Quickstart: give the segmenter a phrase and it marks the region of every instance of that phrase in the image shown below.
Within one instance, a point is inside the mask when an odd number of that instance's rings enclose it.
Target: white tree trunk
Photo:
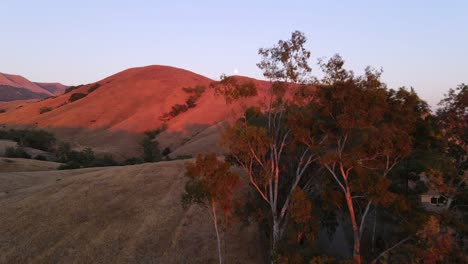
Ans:
[[[216,206],[214,202],[212,202],[211,205],[212,209],[212,213],[215,230],[217,239],[218,255],[219,260],[219,264],[221,264],[223,263],[221,251],[221,242],[218,227],[217,219]]]

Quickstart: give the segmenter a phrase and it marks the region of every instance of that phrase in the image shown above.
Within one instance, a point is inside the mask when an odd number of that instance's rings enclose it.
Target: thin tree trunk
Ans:
[[[272,243],[272,247],[271,252],[272,254],[271,259],[273,264],[274,262],[274,258],[276,255],[277,245],[280,238],[280,228],[279,223],[280,225],[278,218],[275,216],[273,216],[273,226]]]
[[[356,263],[359,264],[361,263],[360,244],[360,239],[359,228],[356,219],[354,208],[350,191],[348,186],[346,186],[346,188],[345,197],[352,225],[353,235],[354,240],[353,253],[353,257]]]
[[[213,200],[211,204],[212,210],[212,212],[214,224],[215,229],[217,238],[218,254],[219,260],[219,264],[222,264],[221,244],[220,236],[219,234],[217,221],[216,206],[214,201]]]
[[[374,252],[375,248],[375,235],[376,231],[377,217],[377,208],[375,208],[374,215],[374,221],[372,237],[372,253]]]

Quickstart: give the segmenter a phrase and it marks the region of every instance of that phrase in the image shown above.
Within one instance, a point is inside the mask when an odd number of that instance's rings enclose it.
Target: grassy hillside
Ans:
[[[212,224],[207,211],[194,205],[186,210],[181,207],[180,198],[185,183],[184,170],[185,161],[173,161],[130,166],[106,168],[95,168],[67,171],[0,173],[0,263],[213,263],[217,261],[215,238]],[[227,235],[227,263],[260,263],[261,259],[256,226],[242,227],[235,225],[231,234]]]

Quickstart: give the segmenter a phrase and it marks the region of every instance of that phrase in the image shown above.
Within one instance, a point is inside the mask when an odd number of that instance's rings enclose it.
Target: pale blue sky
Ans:
[[[140,1],[97,0],[91,1],[35,0],[0,0],[0,72],[19,74],[35,81],[57,81],[69,85],[93,82],[130,67],[160,64],[184,68],[212,78],[218,78],[222,73],[231,74],[238,68],[239,74],[259,78],[263,77],[255,65],[259,59],[257,52],[258,48],[271,46],[279,40],[288,38],[293,30],[302,30],[309,39],[307,46],[312,51],[314,67],[318,57],[329,57],[336,53],[342,54],[350,68],[360,73],[367,64],[384,70],[383,78],[391,87],[413,86],[422,98],[434,106],[448,89],[462,82],[468,82],[468,1],[290,1],[219,1]]]

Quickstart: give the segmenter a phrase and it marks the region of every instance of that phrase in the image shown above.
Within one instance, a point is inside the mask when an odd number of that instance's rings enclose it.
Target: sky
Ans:
[[[306,46],[312,53],[311,63],[314,73],[318,74],[317,59],[330,57],[337,53],[345,59],[347,68],[361,74],[367,65],[383,69],[382,79],[392,88],[413,87],[433,108],[447,91],[461,83],[468,83],[468,1],[415,0],[411,1],[294,1],[256,0],[216,1],[200,0],[196,1],[88,0],[74,1],[52,0],[0,0],[0,72],[21,75],[33,81],[44,82],[60,82],[67,85],[75,85],[94,82],[128,68],[159,64],[183,68],[217,80],[221,74],[237,74],[262,79],[262,75],[256,64],[260,58],[257,53],[259,48],[273,46],[279,39],[287,39],[294,30],[303,31],[308,40]]]

